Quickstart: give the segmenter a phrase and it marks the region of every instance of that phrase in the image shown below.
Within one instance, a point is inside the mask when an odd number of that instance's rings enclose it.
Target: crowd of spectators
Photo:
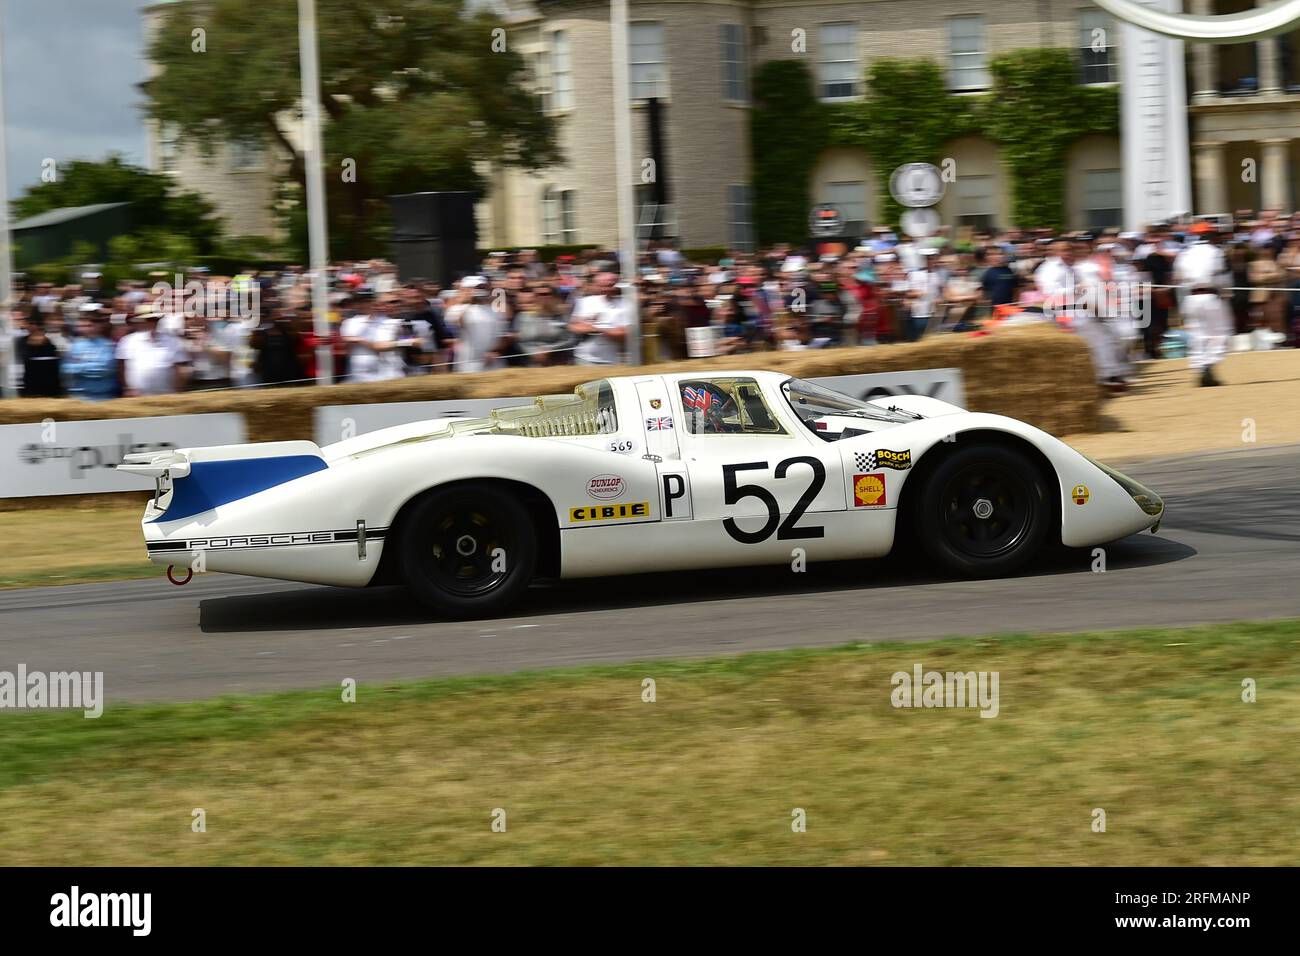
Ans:
[[[445,288],[432,281],[400,278],[393,264],[380,260],[339,264],[329,269],[329,336],[319,338],[311,310],[310,275],[301,267],[217,277],[195,269],[179,277],[161,274],[102,289],[94,272],[72,286],[18,283],[13,315],[14,373],[24,396],[70,396],[92,400],[193,390],[305,384],[315,379],[322,344],[329,350],[335,381],[380,381],[408,376],[558,364],[608,365],[626,361],[632,313],[615,254],[596,249],[546,262],[534,251],[488,254],[478,271]],[[1185,226],[1161,223],[1141,232],[1051,233],[1044,230],[957,231],[914,240],[880,226],[856,244],[826,243],[804,249],[783,245],[753,253],[735,252],[709,262],[692,261],[671,242],[652,242],[639,258],[636,289],[644,360],[698,358],[727,354],[914,341],[929,335],[979,330],[1004,322],[1061,321],[1067,310],[1049,280],[1061,261],[1091,264],[1091,274],[1134,291],[1091,310],[1099,323],[1115,323],[1119,365],[1102,378],[1123,382],[1125,366],[1141,356],[1158,357],[1177,307],[1172,262],[1193,236]],[[1231,306],[1237,332],[1270,329],[1275,344],[1295,346],[1300,306],[1300,217],[1266,213],[1240,215],[1222,225],[1232,277]],[[159,281],[201,290],[184,298]]]

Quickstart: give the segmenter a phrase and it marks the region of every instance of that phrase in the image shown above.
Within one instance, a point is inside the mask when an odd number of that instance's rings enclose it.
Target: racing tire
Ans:
[[[1020,451],[997,445],[980,445],[962,449],[948,456],[926,477],[916,515],[917,540],[931,562],[946,571],[967,577],[996,577],[1014,573],[1039,552],[1046,540],[1054,511],[1049,486],[1037,465]]]
[[[480,617],[503,613],[517,602],[534,578],[538,549],[536,529],[527,510],[511,496],[497,489],[463,486],[434,490],[417,503],[403,529],[401,541],[401,564],[408,588],[421,603],[453,618]]]

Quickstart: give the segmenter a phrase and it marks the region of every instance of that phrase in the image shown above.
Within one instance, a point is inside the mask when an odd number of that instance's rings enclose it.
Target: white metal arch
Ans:
[[[1149,31],[1185,40],[1213,43],[1230,43],[1269,37],[1294,29],[1300,21],[1300,0],[1281,0],[1263,7],[1238,13],[1210,16],[1166,12],[1146,6],[1137,0],[1093,0],[1101,7],[1120,19]]]

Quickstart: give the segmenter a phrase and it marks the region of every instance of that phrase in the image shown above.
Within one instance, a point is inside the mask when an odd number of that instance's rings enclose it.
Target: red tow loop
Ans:
[[[174,585],[181,586],[188,584],[192,578],[194,573],[192,568],[187,568],[187,572],[186,577],[182,580],[178,580],[174,575],[174,566],[169,565],[166,572],[168,580]]]

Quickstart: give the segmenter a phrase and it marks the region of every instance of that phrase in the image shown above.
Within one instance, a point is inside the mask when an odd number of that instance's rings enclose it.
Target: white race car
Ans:
[[[1154,492],[1025,423],[919,396],[860,400],[778,372],[759,371],[625,376],[589,382],[568,395],[547,396],[476,419],[440,419],[372,432],[321,448],[308,440],[210,447],[129,456],[123,470],[155,478],[157,491],[142,520],[148,556],[161,565],[343,586],[405,583],[422,601],[451,616],[498,613],[521,596],[535,576],[573,578],[639,572],[789,563],[801,548],[807,561],[880,557],[909,539],[943,570],[973,577],[1010,574],[1051,541],[1074,547],[1099,545],[1159,525],[1164,504]]]

